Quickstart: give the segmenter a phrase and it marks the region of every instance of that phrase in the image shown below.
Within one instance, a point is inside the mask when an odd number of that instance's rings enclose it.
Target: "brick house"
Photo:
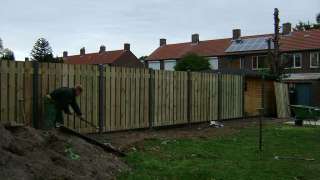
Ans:
[[[239,69],[257,71],[262,69],[269,68],[270,62],[267,61],[267,55],[268,47],[273,48],[273,44],[268,45],[267,40],[273,37],[273,34],[267,34],[247,36],[241,36],[241,29],[234,29],[232,32],[232,38],[218,39],[212,40],[200,41],[198,33],[193,35],[190,42],[174,44],[166,44],[166,39],[160,39],[160,47],[155,50],[146,60],[148,67],[156,69],[172,70],[177,61],[185,55],[189,53],[195,53],[201,56],[208,57],[212,68],[215,69]],[[320,30],[313,30],[297,32],[293,32],[290,23],[285,23],[282,27],[282,33],[280,39],[280,49],[282,60],[286,62],[287,66],[285,72],[287,76],[284,80],[290,84],[291,100],[293,104],[320,105],[320,73]]]
[[[63,52],[63,57],[64,63],[71,64],[106,64],[116,66],[137,67],[144,67],[144,64],[140,62],[140,60],[131,52],[130,48],[130,44],[124,44],[124,49],[120,50],[108,51],[106,51],[106,47],[102,45],[100,48],[99,52],[95,53],[90,53],[86,54],[85,49],[86,48],[82,48],[80,49],[80,53],[81,54],[77,55],[68,56],[68,52],[66,51]]]

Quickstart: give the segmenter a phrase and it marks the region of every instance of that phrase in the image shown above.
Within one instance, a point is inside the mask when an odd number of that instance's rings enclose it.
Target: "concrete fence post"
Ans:
[[[105,82],[105,70],[104,65],[99,65],[99,88],[98,92],[99,96],[99,133],[103,133],[104,132],[105,118],[105,87],[106,89]]]

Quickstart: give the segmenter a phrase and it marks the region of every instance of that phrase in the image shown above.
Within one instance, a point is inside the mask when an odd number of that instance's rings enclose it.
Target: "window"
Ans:
[[[282,62],[283,62],[285,67],[288,68],[301,68],[302,66],[302,57],[301,53],[296,53],[294,54],[286,54],[282,55]]]
[[[173,71],[176,64],[176,61],[174,60],[168,60],[164,61],[164,70],[168,70]]]
[[[148,64],[149,68],[156,70],[160,70],[160,61],[149,61]]]
[[[214,70],[217,70],[218,68],[218,58],[216,57],[211,57],[210,59],[209,57],[210,68]]]
[[[253,56],[252,59],[252,68],[253,70],[264,69],[269,68],[268,66],[267,57],[268,56]]]
[[[311,53],[310,56],[310,67],[313,68],[319,68],[320,66],[320,52],[313,52],[315,53]]]

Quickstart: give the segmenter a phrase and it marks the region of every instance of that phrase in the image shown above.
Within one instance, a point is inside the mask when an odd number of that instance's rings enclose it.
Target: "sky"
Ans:
[[[149,54],[158,47],[160,38],[166,38],[168,44],[191,41],[191,34],[200,33],[200,40],[204,40],[231,37],[232,29],[240,28],[243,35],[249,35],[273,32],[273,11],[276,6],[280,12],[281,23],[290,22],[295,25],[300,21],[306,21],[315,22],[315,17],[320,11],[320,0],[314,0],[200,0],[120,0],[116,1],[108,0],[0,0],[0,36],[3,40],[4,46],[13,50],[17,60],[22,60],[26,57],[30,56],[30,52],[36,40],[41,37],[47,38],[51,45],[55,56],[62,56],[62,51],[68,51],[69,55],[78,54],[81,47],[85,47],[87,52],[98,52],[100,45],[105,45],[107,50],[123,49],[123,43],[130,43],[132,52],[138,57]]]

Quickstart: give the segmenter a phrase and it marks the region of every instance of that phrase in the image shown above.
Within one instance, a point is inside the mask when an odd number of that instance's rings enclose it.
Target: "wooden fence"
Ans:
[[[278,118],[289,118],[291,114],[289,104],[290,106],[289,100],[288,85],[284,83],[278,83],[276,82],[274,83],[275,89],[277,112]]]
[[[82,84],[84,91],[77,101],[88,122],[100,127],[100,131],[106,132],[133,129],[166,126],[182,124],[204,122],[212,120],[222,120],[243,117],[244,108],[243,77],[239,75],[233,75],[193,72],[180,72],[153,70],[138,68],[115,67],[91,65],[78,65],[45,63],[19,62],[0,61],[0,77],[1,83],[0,96],[0,122],[14,121],[20,123],[41,127],[43,120],[44,105],[43,97],[50,92],[59,87],[73,87],[77,84]],[[73,116],[65,116],[65,125],[80,132],[98,132],[94,128]]]

